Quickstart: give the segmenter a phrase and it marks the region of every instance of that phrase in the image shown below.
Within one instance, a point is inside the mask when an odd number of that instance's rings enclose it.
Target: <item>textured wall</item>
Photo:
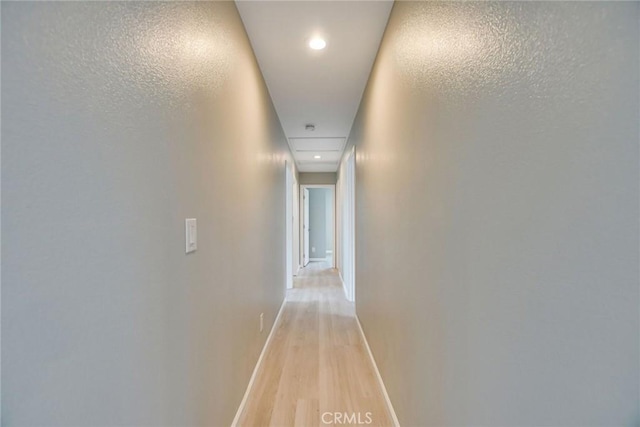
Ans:
[[[630,426],[640,424],[639,409],[638,145],[639,89],[639,3],[517,2],[396,2],[350,138],[357,152],[357,310],[402,425],[415,426]]]
[[[336,172],[301,172],[299,175],[299,184],[304,185],[332,185],[336,183]]]
[[[270,326],[284,297],[284,161],[290,158],[288,147],[233,2],[171,3],[139,2],[2,3],[2,424],[7,426],[230,425]],[[186,256],[184,252],[184,218],[198,217],[199,251]],[[265,312],[266,331],[258,333],[259,312]]]

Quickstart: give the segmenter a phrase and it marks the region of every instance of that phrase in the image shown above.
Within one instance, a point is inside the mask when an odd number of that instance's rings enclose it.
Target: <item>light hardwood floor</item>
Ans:
[[[393,426],[383,396],[357,325],[353,304],[346,300],[336,271],[329,268],[327,263],[316,262],[308,265],[294,281],[294,288],[288,291],[286,303],[269,345],[238,424],[243,427],[264,426],[341,426],[350,425]],[[345,422],[344,413],[349,417],[360,416],[359,420],[351,418]]]

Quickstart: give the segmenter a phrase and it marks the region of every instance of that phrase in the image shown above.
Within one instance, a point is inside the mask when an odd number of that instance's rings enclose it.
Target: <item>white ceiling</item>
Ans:
[[[277,112],[300,171],[305,172],[332,172],[336,171],[378,49],[393,3],[392,1],[241,1],[236,2]],[[309,38],[320,36],[328,42],[325,50],[315,51],[308,47]],[[315,124],[315,131],[305,131],[305,124]],[[315,159],[318,154],[322,159]]]

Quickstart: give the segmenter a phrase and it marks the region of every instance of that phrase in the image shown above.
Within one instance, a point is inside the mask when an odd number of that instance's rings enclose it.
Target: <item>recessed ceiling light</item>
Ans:
[[[315,37],[309,41],[309,46],[311,49],[318,50],[324,49],[326,46],[326,42],[323,38]]]
[[[314,159],[321,159],[321,156],[320,155],[316,155],[315,154]]]

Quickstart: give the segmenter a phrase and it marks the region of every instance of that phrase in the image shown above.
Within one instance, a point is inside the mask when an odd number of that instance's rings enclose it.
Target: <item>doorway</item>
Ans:
[[[355,233],[356,224],[355,211],[355,148],[352,147],[341,164],[339,172],[339,177],[337,185],[338,191],[338,195],[337,199],[338,205],[337,209],[339,222],[338,229],[339,252],[337,258],[337,264],[342,280],[346,297],[350,301],[355,301],[356,293],[355,284],[356,280],[355,257],[356,250]]]
[[[306,267],[309,262],[309,196],[309,191],[307,188],[303,188],[303,245],[303,266]]]
[[[300,199],[298,183],[295,172],[293,175],[293,185],[291,189],[293,196],[292,210],[293,216],[293,246],[292,250],[293,254],[293,276],[297,276],[301,267],[300,254],[301,253],[300,248]]]
[[[285,167],[285,240],[286,244],[285,253],[285,263],[286,289],[290,289],[293,287],[294,263],[294,216],[293,214],[294,210],[293,206],[294,194],[293,186],[294,176],[292,168],[289,162],[285,162]]]
[[[307,266],[310,262],[327,262],[333,269],[335,265],[335,185],[301,185],[301,192],[302,197],[300,209],[302,214],[302,253],[303,265]]]

